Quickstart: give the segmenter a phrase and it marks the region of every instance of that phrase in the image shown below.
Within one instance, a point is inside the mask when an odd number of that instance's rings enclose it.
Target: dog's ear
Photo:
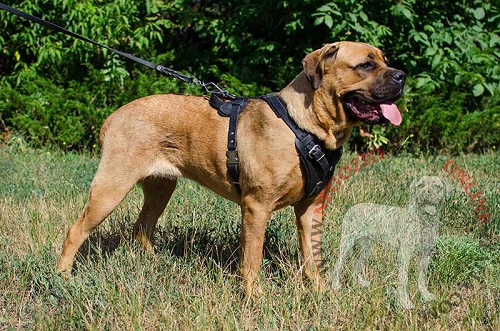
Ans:
[[[450,197],[451,193],[451,188],[450,183],[446,180],[440,177],[442,183],[444,188],[444,200],[446,200]]]
[[[420,177],[419,179],[417,179],[413,180],[409,187],[410,198],[413,198],[417,196],[417,187],[421,179]]]
[[[319,88],[322,84],[324,68],[324,64],[326,60],[331,58],[335,58],[339,47],[338,44],[328,44],[322,48],[306,55],[302,62],[303,64],[303,69],[306,75],[312,86],[315,90]]]

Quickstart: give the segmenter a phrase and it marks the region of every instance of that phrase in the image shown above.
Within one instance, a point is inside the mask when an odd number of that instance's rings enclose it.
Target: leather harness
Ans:
[[[283,120],[296,136],[295,143],[305,174],[305,197],[310,197],[316,195],[323,190],[333,175],[335,168],[341,157],[342,153],[342,148],[334,150],[329,150],[325,148],[323,143],[314,135],[300,128],[290,116],[283,100],[274,93],[259,97],[259,99],[265,100],[277,116]],[[211,106],[217,110],[219,115],[231,118],[229,122],[227,152],[226,152],[228,172],[237,191],[241,194],[241,188],[239,182],[238,156],[236,142],[237,123],[239,114],[245,107],[248,103],[248,99],[243,98],[227,101],[222,100],[214,94],[212,94],[209,102]]]

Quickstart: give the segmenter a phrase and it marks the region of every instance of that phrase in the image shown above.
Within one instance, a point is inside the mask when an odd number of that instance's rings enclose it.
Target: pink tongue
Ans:
[[[382,112],[383,116],[388,120],[394,125],[400,125],[402,121],[402,116],[399,110],[396,105],[392,103],[393,104],[382,104],[380,105]]]

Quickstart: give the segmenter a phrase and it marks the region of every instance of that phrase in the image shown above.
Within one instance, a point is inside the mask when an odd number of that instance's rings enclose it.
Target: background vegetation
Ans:
[[[344,291],[316,293],[301,279],[295,226],[290,208],[275,213],[268,224],[262,273],[266,295],[258,300],[244,301],[237,271],[240,227],[238,207],[186,180],[181,180],[166,212],[160,219],[154,254],[146,256],[130,239],[131,230],[143,200],[137,187],[91,236],[78,255],[74,274],[68,282],[55,275],[55,264],[67,231],[82,209],[97,162],[97,138],[102,120],[118,107],[134,99],[152,93],[202,93],[201,89],[155,73],[111,53],[0,11],[0,289],[0,330],[25,329],[52,330],[84,329],[165,330],[249,329],[286,330],[370,329],[393,330],[500,329],[500,271],[498,174],[500,166],[497,149],[500,137],[500,15],[497,1],[466,1],[413,0],[393,1],[359,0],[218,1],[206,0],[41,0],[3,2],[56,23],[112,47],[220,85],[239,95],[257,95],[281,89],[300,71],[303,55],[327,42],[342,40],[367,41],[383,49],[393,65],[408,72],[408,85],[399,107],[405,111],[402,127],[364,127],[373,137],[366,140],[356,133],[350,142],[352,149],[364,149],[385,143],[397,156],[387,156],[345,181],[326,211],[323,249],[327,272],[337,257],[342,216],[356,202],[374,202],[401,206],[407,202],[409,182],[422,175],[448,176],[441,169],[449,156],[470,173],[485,198],[492,223],[478,227],[475,206],[456,179],[449,178],[452,194],[445,207],[438,246],[433,256],[429,276],[429,288],[439,299],[427,305],[420,301],[413,275],[410,279],[410,296],[418,308],[410,312],[398,309],[394,293],[396,256],[393,252],[379,246],[368,262],[367,276],[372,282],[370,289],[359,289],[346,271]],[[339,166],[348,165],[354,155],[346,152]]]
[[[0,330],[348,330],[500,330],[500,270],[498,173],[500,168],[495,152],[454,158],[460,168],[473,169],[474,181],[484,194],[491,216],[492,224],[478,226],[474,206],[457,180],[451,178],[442,170],[447,158],[443,156],[397,157],[387,156],[344,181],[339,191],[333,194],[334,203],[326,210],[323,240],[326,292],[316,293],[300,276],[298,243],[291,207],[273,214],[266,231],[265,254],[261,275],[266,294],[258,300],[245,301],[238,275],[240,216],[236,206],[190,181],[181,180],[166,211],[159,221],[154,254],[144,254],[131,239],[132,228],[142,203],[142,195],[137,187],[91,236],[78,255],[74,275],[67,281],[55,274],[55,265],[66,233],[83,207],[98,159],[87,154],[28,148],[22,140],[16,138],[0,148],[0,293]],[[410,268],[409,293],[417,308],[404,312],[398,308],[394,290],[397,278],[396,253],[379,245],[367,262],[366,275],[372,282],[371,288],[363,289],[354,282],[348,266],[343,278],[344,287],[340,293],[331,292],[330,272],[337,257],[342,217],[353,203],[372,202],[403,206],[408,200],[408,186],[416,177],[429,174],[448,177],[451,193],[442,215],[438,246],[432,257],[428,280],[429,288],[438,299],[428,304],[422,302],[416,288],[415,264]],[[346,153],[339,166],[347,166],[355,154]]]
[[[394,66],[404,69],[409,76],[406,93],[400,104],[405,119],[401,127],[366,127],[373,137],[365,141],[356,133],[350,144],[358,148],[387,143],[392,150],[464,152],[496,149],[500,138],[500,15],[497,1],[465,0],[452,1],[428,0],[377,1],[373,0],[343,0],[330,2],[315,0],[262,1],[160,0],[31,0],[4,2],[27,12],[59,24],[73,31],[113,47],[181,71],[207,81],[218,82],[235,94],[256,95],[281,89],[301,70],[301,60],[307,52],[320,47],[323,43],[340,40],[354,40],[372,43],[384,50]],[[52,31],[2,11],[0,15],[0,130],[5,141],[20,133],[37,146],[51,144],[65,149],[78,150],[95,148],[99,129],[104,117],[121,105],[146,94],[171,92],[202,93],[200,89],[169,78],[159,76],[152,71],[98,48]]]

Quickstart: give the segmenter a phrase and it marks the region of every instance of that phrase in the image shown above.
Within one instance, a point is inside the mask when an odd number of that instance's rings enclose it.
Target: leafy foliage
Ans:
[[[405,0],[400,1],[348,0],[326,2],[315,0],[213,2],[198,0],[119,0],[113,1],[91,0],[32,0],[15,2],[12,6],[61,25],[75,32],[112,47],[190,74],[207,81],[215,81],[235,94],[257,95],[282,88],[301,70],[301,61],[305,54],[327,42],[342,40],[366,41],[383,49],[394,66],[405,70],[409,76],[407,91],[400,105],[407,110],[403,126],[398,128],[364,127],[373,138],[362,138],[355,133],[352,143],[360,148],[387,143],[395,149],[404,148],[411,151],[426,149],[460,151],[478,151],[497,147],[499,142],[500,60],[500,14],[494,1],[458,1],[454,2]],[[2,24],[0,35],[0,129],[21,131],[37,145],[52,144],[66,148],[81,149],[95,145],[102,120],[113,110],[125,103],[146,94],[175,92],[202,93],[199,89],[154,74],[123,58],[2,11],[0,17]]]

